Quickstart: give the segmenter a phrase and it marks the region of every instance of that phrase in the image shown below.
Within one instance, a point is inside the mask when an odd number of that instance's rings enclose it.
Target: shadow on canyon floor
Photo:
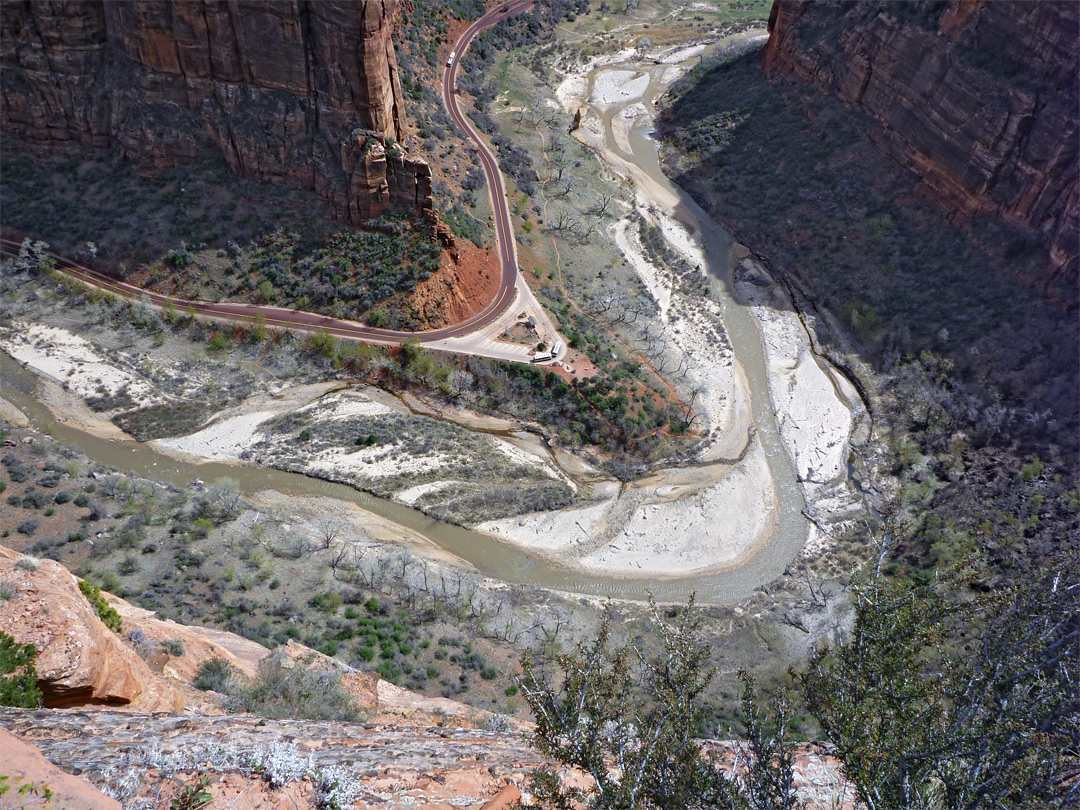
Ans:
[[[1076,279],[1051,276],[1038,233],[985,216],[950,223],[944,212],[917,194],[917,176],[882,156],[872,145],[875,123],[835,100],[783,80],[767,81],[755,53],[730,63],[704,68],[678,85],[659,122],[666,142],[666,169],[708,212],[777,269],[795,276],[813,299],[837,315],[855,339],[859,355],[878,371],[892,371],[908,357],[920,357],[965,387],[963,408],[976,428],[974,445],[1013,444],[1021,452],[1046,453],[1050,444],[1075,460],[1080,429],[1076,404],[1080,399],[1080,360]],[[836,336],[821,335],[826,344]]]

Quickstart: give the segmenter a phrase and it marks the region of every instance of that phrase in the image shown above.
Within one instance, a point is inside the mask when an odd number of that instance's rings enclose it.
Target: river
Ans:
[[[765,452],[778,503],[777,534],[730,568],[702,575],[665,579],[587,574],[562,568],[551,561],[493,536],[435,520],[399,502],[378,498],[341,484],[271,469],[219,463],[188,463],[136,441],[106,441],[59,422],[34,396],[37,377],[1,352],[0,369],[4,379],[3,395],[27,414],[35,427],[76,448],[99,463],[149,479],[184,486],[196,478],[211,481],[225,476],[236,480],[246,495],[270,489],[286,494],[313,495],[348,501],[423,535],[443,549],[469,562],[481,573],[492,578],[573,593],[642,600],[650,593],[661,601],[683,601],[694,591],[703,603],[724,603],[743,599],[779,575],[802,549],[807,537],[804,498],[780,434],[770,392],[761,335],[752,315],[732,298],[727,257],[733,237],[714,223],[681,188],[671,182],[659,168],[657,146],[651,134],[653,101],[667,88],[672,65],[643,66],[639,61],[606,65],[590,73],[588,90],[604,71],[621,70],[649,76],[644,96],[627,103],[643,103],[648,113],[637,117],[624,138],[617,138],[611,123],[626,104],[591,110],[604,122],[604,158],[631,164],[637,169],[631,176],[640,190],[666,206],[673,217],[697,235],[704,252],[714,295],[722,307],[724,326],[748,382],[757,439]]]

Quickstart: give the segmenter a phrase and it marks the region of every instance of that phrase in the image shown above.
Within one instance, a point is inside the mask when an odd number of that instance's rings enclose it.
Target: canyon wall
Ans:
[[[0,19],[0,114],[7,148],[23,146],[38,155],[81,156],[95,150],[112,150],[145,171],[220,156],[239,177],[299,185],[317,190],[340,217],[356,224],[395,205],[426,213],[431,207],[430,169],[425,161],[409,159],[398,143],[405,134],[406,120],[391,33],[398,0],[142,0],[138,3],[79,0],[6,3]]]
[[[855,3],[826,0],[775,0],[769,20],[769,39],[762,57],[767,75],[796,77],[861,108],[879,123],[870,130],[877,148],[920,175],[920,189],[956,219],[988,211],[1036,230],[1048,249],[1052,271],[1076,278],[1080,251],[1080,203],[1078,199],[1078,126],[1080,58],[1080,3],[1047,1],[1027,3],[998,0],[959,0],[955,2]]]

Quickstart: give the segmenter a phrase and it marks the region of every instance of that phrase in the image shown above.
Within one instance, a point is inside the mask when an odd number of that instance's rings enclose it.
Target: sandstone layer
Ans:
[[[271,3],[254,0],[153,0],[137,3],[78,0],[64,3],[9,3],[0,19],[0,113],[7,149],[18,144],[39,155],[81,156],[96,150],[113,150],[145,171],[220,156],[237,175],[254,180],[284,182],[317,190],[341,217],[357,224],[396,205],[424,213],[432,207],[430,169],[425,161],[407,158],[397,141],[404,139],[406,120],[391,31],[399,0],[299,0]]]
[[[948,3],[855,3],[815,0],[775,0],[769,20],[769,39],[763,54],[764,69],[771,76],[792,76],[860,107],[880,124],[872,133],[878,148],[920,176],[920,188],[955,218],[986,211],[1032,228],[1048,249],[1052,271],[1075,278],[1080,264],[1080,203],[1078,199],[1078,73],[1080,69],[1080,5],[1073,2],[1018,3],[976,0]]]
[[[80,591],[75,577],[58,563],[48,560],[37,561],[35,570],[31,564],[17,565],[22,556],[0,545],[0,577],[14,586],[12,598],[0,602],[0,631],[7,633],[20,643],[33,643],[38,651],[36,666],[45,707],[65,707],[103,705],[139,712],[178,711],[184,707],[184,697],[177,688],[155,675],[135,651],[101,621],[94,609]]]

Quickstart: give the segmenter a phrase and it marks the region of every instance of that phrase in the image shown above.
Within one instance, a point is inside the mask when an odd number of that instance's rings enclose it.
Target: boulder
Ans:
[[[38,651],[36,665],[44,706],[59,708],[102,706],[137,712],[180,711],[184,705],[183,697],[177,689],[155,675],[124,639],[106,627],[79,588],[77,579],[60,564],[49,560],[38,561],[36,570],[15,566],[22,555],[0,545],[0,577],[16,585],[13,598],[0,602],[0,630],[14,637],[18,643],[33,643]]]

